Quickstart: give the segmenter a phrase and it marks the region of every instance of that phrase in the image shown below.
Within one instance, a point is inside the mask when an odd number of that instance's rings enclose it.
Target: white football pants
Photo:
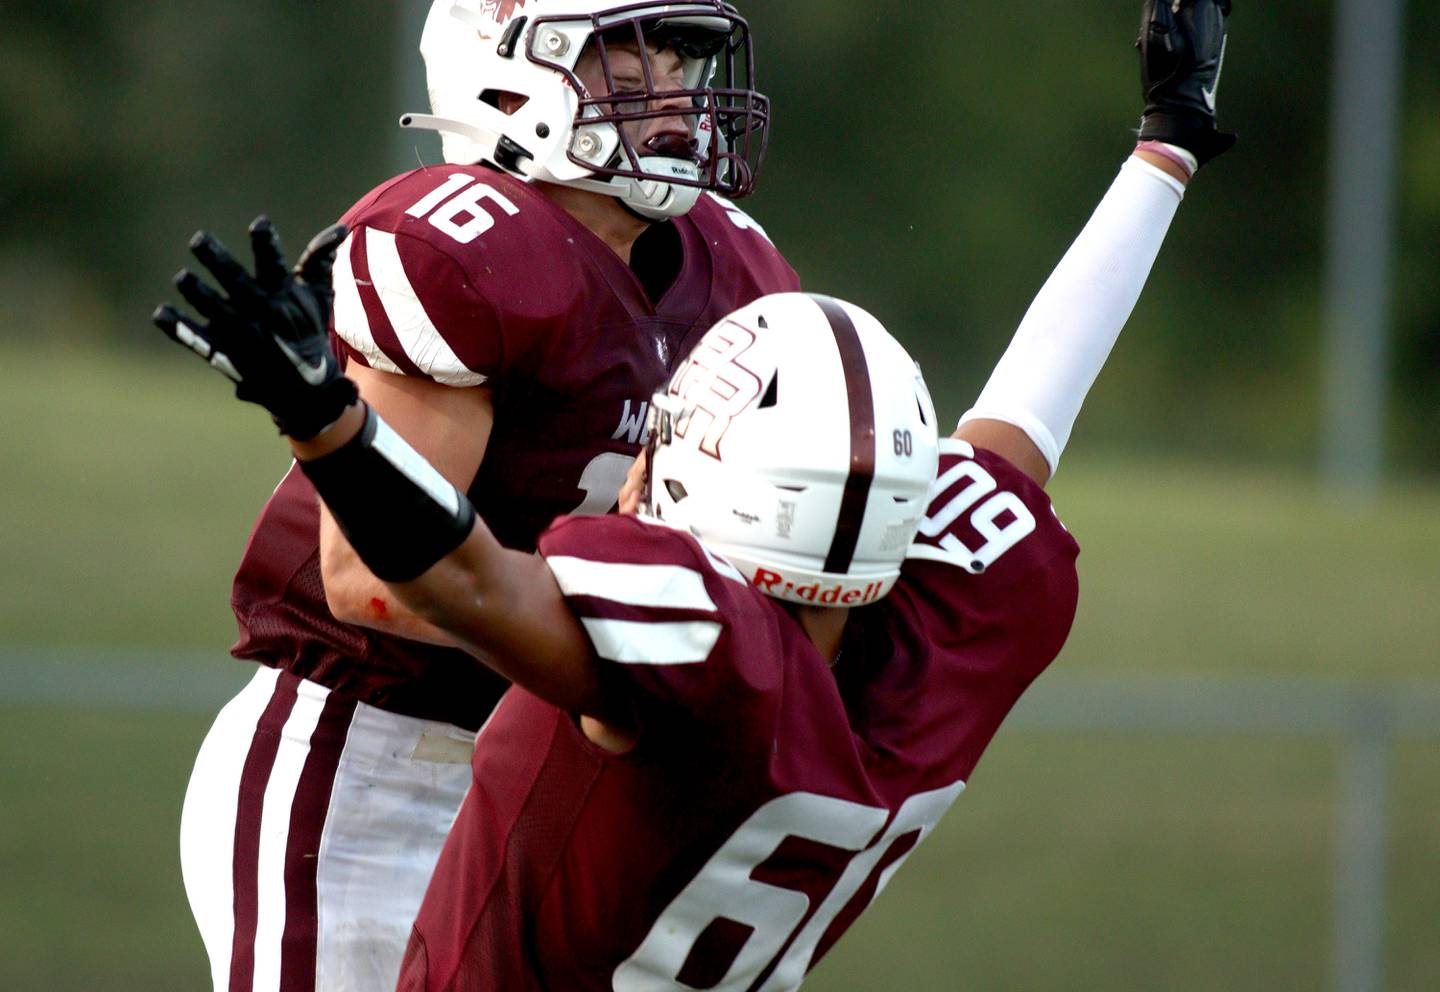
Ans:
[[[222,710],[202,746],[186,793],[181,825],[182,872],[189,901],[209,957],[216,992],[392,992],[416,913],[445,839],[469,785],[475,734],[452,725],[396,715],[331,693],[327,688],[262,665],[253,680]]]

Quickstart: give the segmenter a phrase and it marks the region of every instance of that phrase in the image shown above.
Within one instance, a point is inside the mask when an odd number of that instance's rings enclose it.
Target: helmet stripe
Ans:
[[[851,437],[850,471],[844,490],[834,536],[823,570],[828,573],[846,573],[849,569],[858,543],[876,467],[876,447],[874,403],[869,371],[859,335],[850,316],[836,299],[815,294],[809,294],[830,322],[841,361],[849,402]]]

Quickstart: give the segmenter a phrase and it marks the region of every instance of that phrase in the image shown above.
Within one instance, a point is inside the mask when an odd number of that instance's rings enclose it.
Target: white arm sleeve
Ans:
[[[1186,189],[1180,181],[1134,156],[1127,161],[1095,212],[1035,299],[973,408],[962,416],[959,423],[982,418],[1003,421],[1024,430],[1044,456],[1053,474],[1084,399],[1135,305]]]

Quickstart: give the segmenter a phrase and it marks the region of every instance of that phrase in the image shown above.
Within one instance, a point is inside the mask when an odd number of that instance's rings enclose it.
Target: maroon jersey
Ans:
[[[1004,459],[945,440],[927,516],[898,583],[886,599],[851,613],[838,661],[832,670],[784,606],[764,595],[686,533],[632,516],[561,520],[541,538],[540,549],[596,649],[605,678],[622,683],[636,702],[641,731],[636,748],[623,755],[604,754],[585,739],[571,717],[516,686],[506,695],[478,739],[472,786],[431,881],[402,970],[401,991],[523,990],[792,989],[866,907],[953,802],[1007,712],[1064,643],[1076,608],[1076,545],[1055,516],[1043,491]]]
[[[343,217],[352,232],[335,262],[335,330],[341,357],[376,369],[463,387],[485,384],[493,389],[494,422],[470,498],[497,537],[509,547],[531,550],[544,527],[559,514],[607,512],[643,439],[649,400],[696,338],[720,317],[764,294],[798,289],[798,278],[752,220],[725,201],[704,195],[689,215],[649,229],[635,250],[675,266],[669,288],[653,303],[639,276],[584,226],[534,188],[488,168],[444,166],[407,173],[372,191]],[[337,622],[326,607],[319,566],[317,497],[302,473],[290,471],[260,516],[237,575],[231,600],[241,629],[235,656],[272,664],[392,711],[477,728],[505,685],[468,655]]]

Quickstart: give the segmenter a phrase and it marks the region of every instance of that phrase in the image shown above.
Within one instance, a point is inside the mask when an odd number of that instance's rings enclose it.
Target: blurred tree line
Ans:
[[[247,220],[266,209],[296,245],[382,179],[418,161],[438,162],[438,140],[396,133],[395,118],[424,104],[413,47],[428,4],[424,0],[154,4],[128,0],[56,0],[43,4],[7,3],[0,41],[0,276],[1,338],[158,348],[147,313],[169,290],[190,232],[205,225],[239,247]],[[760,192],[747,205],[794,262],[810,288],[841,294],[874,310],[918,354],[945,415],[958,414],[978,389],[1035,291],[1086,218],[1129,149],[1140,106],[1134,52],[1138,0],[1101,0],[1086,4],[966,4],[936,0],[873,6],[847,0],[740,0],[756,32],[760,83],[776,104],[773,140]],[[1317,451],[1331,4],[1238,0],[1220,105],[1223,124],[1242,133],[1241,144],[1196,181],[1131,325],[1085,413],[1079,442],[1305,464]],[[1398,265],[1394,290],[1394,375],[1389,444],[1395,463],[1429,473],[1440,465],[1440,424],[1434,401],[1440,360],[1440,113],[1440,9],[1411,0],[1408,12]]]

